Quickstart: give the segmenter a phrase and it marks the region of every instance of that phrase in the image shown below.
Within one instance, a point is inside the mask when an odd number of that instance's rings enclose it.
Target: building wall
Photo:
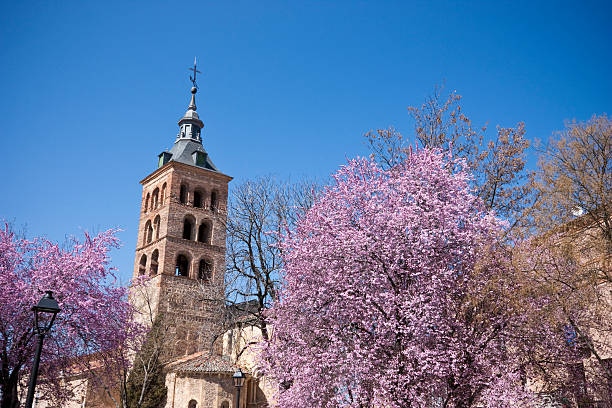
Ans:
[[[577,260],[577,276],[562,275],[568,271],[562,271],[559,279],[568,281],[567,285],[577,288],[575,293],[561,299],[574,307],[581,308],[583,314],[578,326],[589,339],[589,347],[584,347],[582,351],[584,358],[581,363],[575,363],[562,368],[553,374],[557,376],[567,385],[575,386],[573,393],[566,391],[566,395],[575,405],[579,399],[590,400],[594,407],[612,407],[612,384],[603,371],[603,367],[606,363],[612,368],[612,282],[602,278],[601,271],[610,269],[610,254],[606,248],[601,229],[594,224],[589,216],[585,215],[553,231],[559,235],[552,243],[559,252],[558,256],[571,255],[573,260]],[[555,394],[555,390],[549,390],[541,379],[531,377],[528,387],[535,392]]]
[[[274,397],[278,388],[278,384],[264,376],[259,369],[259,346],[263,339],[260,329],[254,326],[246,324],[238,324],[232,329],[227,331],[223,338],[223,354],[230,357],[231,361],[235,361],[237,365],[247,370],[250,374],[248,387],[247,408],[255,408],[271,406],[275,406],[275,401]]]
[[[71,391],[72,397],[61,404],[61,408],[112,408],[117,406],[116,402],[119,402],[119,395],[116,389],[110,390],[111,394],[101,386],[99,382],[95,382],[81,375],[78,375],[62,381],[62,387]],[[40,400],[36,397],[32,408],[60,408],[60,407],[47,400]]]
[[[223,403],[226,402],[229,408],[234,408],[234,394],[235,390],[230,375],[221,376],[216,374],[202,375],[195,374],[191,375],[177,373],[169,373],[166,377],[166,385],[168,389],[166,408],[189,408],[190,401],[194,400],[197,404],[196,408],[221,408]],[[242,404],[240,406],[246,408],[246,405]]]

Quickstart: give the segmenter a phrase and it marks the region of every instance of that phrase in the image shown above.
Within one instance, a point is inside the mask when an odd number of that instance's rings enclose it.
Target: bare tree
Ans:
[[[612,274],[610,266],[612,243],[612,122],[606,115],[593,117],[585,123],[567,122],[564,131],[555,133],[542,147],[537,178],[532,185],[539,198],[529,212],[532,230],[537,236],[529,250],[530,270],[524,277],[524,286],[529,286],[529,291],[549,300],[545,305],[545,313],[533,311],[528,316],[532,326],[547,324],[551,327],[571,328],[574,343],[580,346],[582,353],[570,366],[566,364],[566,378],[559,379],[554,368],[543,363],[539,365],[541,373],[548,376],[559,389],[568,389],[567,372],[581,370],[582,390],[573,389],[574,399],[600,399],[612,405],[612,309]],[[541,361],[555,361],[548,349],[537,352]]]
[[[605,115],[591,117],[586,123],[568,122],[563,131],[555,133],[548,142],[541,147],[538,176],[534,186],[540,198],[532,211],[534,224],[540,232],[549,231],[553,225],[566,225],[571,230],[581,230],[581,243],[588,245],[582,248],[581,252],[589,251],[588,257],[593,260],[597,258],[599,262],[591,262],[599,278],[611,283],[610,261],[612,248],[612,120]]]
[[[228,323],[240,319],[246,320],[260,330],[264,340],[269,339],[269,334],[265,311],[276,298],[281,279],[282,258],[280,250],[276,244],[281,236],[292,228],[301,214],[312,205],[318,188],[316,183],[304,180],[296,183],[284,182],[271,177],[260,177],[235,186],[232,190],[228,206],[226,264],[226,300],[228,304]]]

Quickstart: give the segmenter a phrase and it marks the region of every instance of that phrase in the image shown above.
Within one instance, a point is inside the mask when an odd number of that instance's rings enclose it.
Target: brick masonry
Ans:
[[[171,337],[174,344],[170,347],[173,355],[178,356],[205,350],[211,346],[214,335],[218,334],[223,315],[225,255],[225,229],[229,176],[206,169],[171,161],[155,171],[140,182],[143,186],[139,227],[133,277],[147,275],[152,278],[147,290],[131,290],[130,301],[141,311],[140,320],[146,324],[160,311],[172,322]],[[209,280],[201,280],[198,275],[200,260],[212,264],[212,275]],[[177,261],[180,255],[187,258],[189,266],[188,276],[176,276]],[[185,219],[191,222],[191,239],[183,239]],[[201,207],[194,206],[194,196],[197,191],[201,198]],[[199,237],[199,226],[206,224],[206,236]],[[213,348],[215,352],[220,352],[221,345],[219,341]],[[181,198],[181,186],[185,187]]]

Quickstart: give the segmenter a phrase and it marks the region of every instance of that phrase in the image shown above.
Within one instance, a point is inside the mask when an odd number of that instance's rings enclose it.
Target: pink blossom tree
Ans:
[[[45,340],[41,359],[39,383],[37,387],[40,396],[59,405],[72,395],[66,381],[72,374],[83,373],[89,366],[108,371],[113,364],[127,366],[126,353],[117,351],[124,349],[136,333],[141,333],[131,322],[131,309],[127,301],[126,288],[117,285],[113,269],[109,267],[109,251],[119,245],[113,231],[107,231],[92,237],[86,234],[82,242],[74,240],[67,250],[44,238],[29,240],[19,238],[5,225],[0,231],[0,385],[2,408],[13,408],[19,406],[20,393],[24,393],[34,351],[33,315],[30,308],[40,300],[45,290],[52,290],[61,310],[51,331]],[[107,361],[110,356],[114,356],[111,361]]]
[[[473,407],[477,406],[498,407],[530,405],[531,397],[525,390],[519,362],[508,349],[515,317],[506,310],[504,299],[512,290],[511,281],[504,279],[508,259],[504,251],[494,243],[502,227],[493,215],[485,211],[481,202],[468,188],[469,175],[460,169],[466,164],[436,151],[425,149],[409,152],[405,161],[385,171],[368,159],[351,160],[335,174],[333,183],[299,222],[295,231],[287,234],[281,245],[285,262],[285,283],[279,299],[269,313],[275,332],[264,350],[268,374],[277,380],[282,387],[277,399],[282,407]]]

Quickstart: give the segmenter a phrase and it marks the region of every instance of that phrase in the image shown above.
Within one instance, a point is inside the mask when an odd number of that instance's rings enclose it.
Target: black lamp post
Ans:
[[[57,302],[53,297],[52,291],[46,291],[46,293],[36,306],[32,307],[35,317],[35,322],[34,329],[38,336],[38,340],[31,372],[25,408],[31,408],[33,403],[35,387],[37,381],[38,369],[44,337],[50,330],[55,320],[57,314],[60,310]]]
[[[233,374],[234,387],[235,386],[237,391],[237,395],[235,407],[235,408],[239,408],[240,406],[240,391],[243,385],[244,385],[245,377],[244,373],[242,372],[240,368]]]

